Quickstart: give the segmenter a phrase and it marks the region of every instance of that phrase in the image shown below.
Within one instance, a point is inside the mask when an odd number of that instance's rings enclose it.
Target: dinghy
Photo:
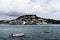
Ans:
[[[24,37],[24,33],[19,33],[21,34],[12,34],[8,36],[10,37]]]
[[[52,31],[50,30],[45,30],[44,33],[50,33]]]

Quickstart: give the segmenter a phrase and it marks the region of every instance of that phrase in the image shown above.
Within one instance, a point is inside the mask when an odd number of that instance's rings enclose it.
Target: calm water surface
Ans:
[[[0,40],[60,40],[60,24],[56,25],[56,24],[51,25],[53,24],[43,25],[10,25],[4,24],[0,24]],[[10,38],[9,35],[13,33],[25,33],[25,37],[15,38]],[[48,31],[49,29],[50,33],[45,33],[43,32]]]

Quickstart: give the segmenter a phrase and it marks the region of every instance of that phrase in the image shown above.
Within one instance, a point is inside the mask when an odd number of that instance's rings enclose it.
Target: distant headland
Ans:
[[[34,25],[47,24],[60,24],[60,20],[48,19],[40,17],[39,17],[36,15],[25,15],[21,16],[15,19],[9,20],[0,20],[0,24],[4,24],[17,25]]]

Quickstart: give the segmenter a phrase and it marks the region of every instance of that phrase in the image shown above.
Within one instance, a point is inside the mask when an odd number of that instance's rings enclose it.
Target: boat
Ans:
[[[45,30],[44,33],[50,33],[52,31],[50,30]]]
[[[24,37],[26,35],[24,33],[20,33],[18,34],[12,34],[8,36],[10,37]]]

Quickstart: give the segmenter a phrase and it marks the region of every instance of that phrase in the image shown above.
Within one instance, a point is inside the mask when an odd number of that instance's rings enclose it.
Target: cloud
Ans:
[[[37,14],[39,16],[47,18],[55,19],[59,19],[60,15],[59,17],[60,11],[60,0],[0,0],[0,14],[2,14],[10,16],[18,16],[26,14]]]
[[[56,10],[60,10],[60,0],[54,0],[50,2],[52,8],[54,8]]]
[[[4,14],[6,15],[16,17],[18,17],[22,15],[25,15],[27,13],[19,13],[15,12],[11,12],[8,14]]]
[[[1,0],[1,6],[0,4],[1,10],[6,12],[7,10],[7,12],[12,11],[18,11],[22,10],[27,9],[29,5],[28,4],[29,0],[24,1],[26,0]]]
[[[18,17],[11,16],[0,14],[0,20],[9,20],[17,18]]]
[[[34,1],[30,0],[1,0],[0,11],[10,12],[13,11],[19,12],[23,12],[30,13],[28,12],[32,13],[30,12],[42,11],[45,9],[43,7],[46,5],[46,1],[48,0],[32,0]]]

